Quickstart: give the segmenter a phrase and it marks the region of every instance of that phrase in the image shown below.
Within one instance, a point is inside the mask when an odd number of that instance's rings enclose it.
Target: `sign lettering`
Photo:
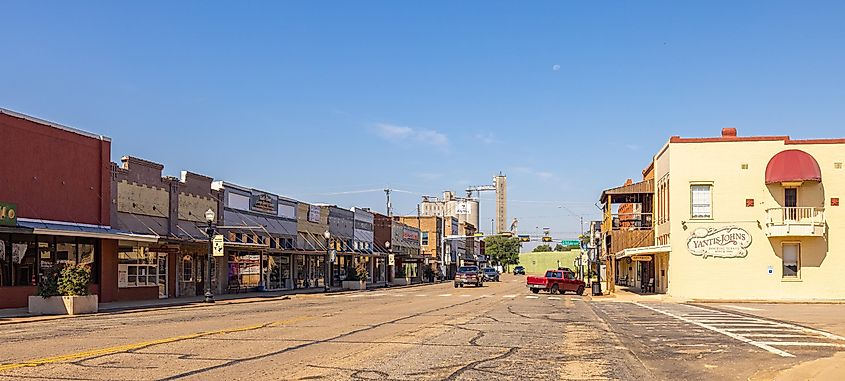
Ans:
[[[752,244],[752,236],[745,230],[735,226],[729,226],[720,228],[700,228],[693,231],[688,241],[688,250],[691,254],[705,258],[711,257],[722,258],[742,258],[746,257],[748,253],[747,249]]]
[[[277,208],[277,201],[275,197],[267,194],[260,193],[258,194],[253,194],[251,198],[251,202],[250,209],[254,211],[266,213],[271,214],[276,214]]]
[[[223,257],[224,255],[224,236],[218,234],[213,237],[212,245],[213,251],[213,256],[216,257]]]
[[[0,202],[0,225],[7,226],[16,226],[17,222],[16,205],[12,204],[4,203]]]

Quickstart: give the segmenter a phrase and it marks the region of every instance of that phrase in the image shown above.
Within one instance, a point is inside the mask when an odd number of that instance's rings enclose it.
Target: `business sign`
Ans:
[[[747,249],[752,244],[752,236],[745,230],[735,226],[729,226],[720,228],[701,228],[694,230],[688,240],[688,250],[691,254],[705,258],[711,257],[722,258],[742,258],[746,257],[748,253]]]
[[[472,207],[470,203],[465,201],[461,201],[456,203],[456,207],[455,212],[456,215],[467,215],[471,214],[471,211]]]
[[[14,204],[4,203],[0,202],[0,225],[7,226],[16,226],[17,224],[16,205]]]
[[[418,231],[416,231],[408,229],[403,229],[403,239],[417,241],[419,241],[420,237],[420,235]]]
[[[253,193],[250,199],[250,210],[270,214],[277,214],[277,205],[278,201],[276,196],[268,194],[262,193]]]
[[[310,222],[315,223],[320,223],[321,213],[321,209],[319,206],[311,205],[310,204],[309,208],[307,220]]]
[[[652,261],[652,257],[651,256],[643,255],[633,255],[635,256],[631,256],[631,260],[637,262],[648,262]]]
[[[225,256],[224,251],[224,236],[218,234],[213,237],[212,244],[212,251],[214,257],[221,257]]]
[[[389,254],[388,257],[388,266],[394,266],[395,264],[395,254]]]

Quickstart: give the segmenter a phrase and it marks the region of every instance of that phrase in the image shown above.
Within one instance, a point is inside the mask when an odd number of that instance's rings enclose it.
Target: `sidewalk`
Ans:
[[[595,296],[589,295],[590,291],[589,286],[585,292],[585,300],[618,302],[657,302],[680,303],[688,302],[686,301],[688,300],[676,298],[666,294],[645,293],[641,292],[638,288],[616,285],[614,293],[609,295]]]
[[[27,308],[7,309],[0,309],[0,326],[4,325],[44,321],[69,318],[131,312],[136,311],[176,308],[193,308],[207,306],[209,305],[203,302],[204,296],[134,301],[124,301],[100,303],[98,314],[78,315],[29,315]],[[220,305],[255,303],[268,301],[300,298],[315,297],[326,295],[323,288],[311,288],[309,289],[302,289],[278,291],[252,292],[235,294],[223,294],[214,296],[215,304]],[[328,294],[340,294],[366,292],[384,289],[397,289],[410,288],[428,285],[435,285],[440,283],[418,283],[404,286],[386,286],[382,284],[368,285],[368,289],[363,291],[347,290],[337,287],[331,288]]]

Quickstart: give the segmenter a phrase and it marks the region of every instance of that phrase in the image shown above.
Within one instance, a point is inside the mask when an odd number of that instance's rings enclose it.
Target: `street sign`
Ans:
[[[212,241],[213,255],[215,257],[224,257],[224,236],[219,234],[214,236]]]
[[[651,256],[643,255],[633,255],[635,256],[631,256],[631,260],[637,262],[648,262],[652,261],[652,257]]]
[[[580,246],[580,241],[576,240],[562,240],[561,243],[561,245],[566,246]]]

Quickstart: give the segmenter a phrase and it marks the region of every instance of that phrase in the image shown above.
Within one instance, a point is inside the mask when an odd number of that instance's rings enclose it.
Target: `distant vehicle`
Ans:
[[[527,279],[527,286],[534,294],[538,293],[542,290],[547,291],[552,294],[564,293],[570,291],[579,295],[583,295],[586,283],[575,278],[575,272],[563,270],[548,270],[544,276],[529,276]]]
[[[468,284],[474,285],[477,287],[483,287],[484,276],[479,270],[478,266],[462,266],[457,269],[454,281],[454,288],[462,287]]]
[[[483,269],[483,280],[486,281],[492,281],[499,282],[500,280],[500,276],[499,271],[492,267],[487,267]]]
[[[524,266],[516,266],[513,271],[513,274],[516,275],[526,275]]]

